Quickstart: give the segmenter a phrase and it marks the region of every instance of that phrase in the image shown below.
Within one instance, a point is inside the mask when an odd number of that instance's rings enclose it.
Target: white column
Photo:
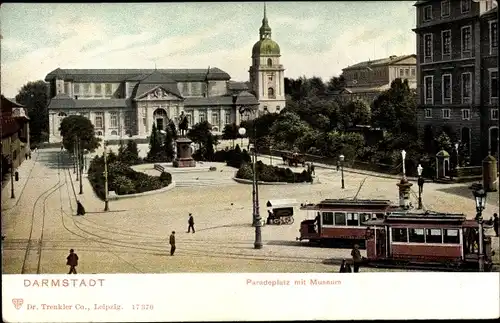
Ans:
[[[190,124],[191,128],[194,124],[198,123],[199,123],[199,108],[195,107],[193,109],[192,123],[193,123],[191,126]]]
[[[219,107],[219,130],[221,133],[224,128],[225,124],[225,120],[224,111],[222,107]]]
[[[206,112],[207,116],[207,120],[211,125],[212,119],[212,115],[211,117],[212,111],[210,108],[207,108]]]

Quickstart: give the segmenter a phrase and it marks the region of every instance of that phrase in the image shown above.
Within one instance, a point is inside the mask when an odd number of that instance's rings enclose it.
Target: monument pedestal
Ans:
[[[177,155],[172,166],[181,168],[186,167],[196,167],[196,161],[192,157],[192,153],[191,145],[192,141],[189,139],[184,137],[176,140],[177,150]]]
[[[410,194],[411,186],[414,184],[410,183],[405,176],[397,185],[399,188],[399,203],[400,207],[405,209],[409,209],[410,205]]]

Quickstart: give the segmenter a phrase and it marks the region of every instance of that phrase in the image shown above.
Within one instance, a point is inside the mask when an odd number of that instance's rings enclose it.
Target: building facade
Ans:
[[[382,92],[390,88],[391,83],[397,78],[407,79],[410,87],[415,90],[417,85],[416,80],[416,55],[410,55],[396,56],[394,55],[387,58],[361,62],[343,69],[342,74],[346,83],[346,88],[338,94],[340,100],[346,102],[356,100],[362,100],[369,104]]]
[[[163,69],[155,70],[111,69],[62,69],[58,68],[47,75],[45,79],[49,84],[51,97],[49,109],[50,142],[61,142],[59,127],[62,119],[69,115],[80,114],[90,119],[94,126],[97,135],[107,140],[125,137],[146,138],[150,135],[154,123],[160,129],[164,129],[170,119],[178,126],[180,113],[184,112],[187,116],[190,126],[203,121],[208,121],[212,126],[214,132],[220,132],[226,124],[239,123],[241,117],[232,104],[232,96],[235,92],[231,90],[229,84],[230,76],[225,72],[217,68],[201,69]],[[253,95],[246,91],[237,91],[237,104],[257,108],[259,103]]]
[[[265,4],[264,6],[264,15],[259,32],[259,41],[252,47],[252,64],[249,70],[250,83],[252,92],[257,98],[259,102],[259,112],[264,113],[279,113],[286,105],[284,81],[284,68],[280,61],[281,54],[279,45],[271,39],[272,31],[268,22]]]
[[[490,0],[477,2],[469,0],[436,0],[432,1],[417,1],[416,5],[417,26],[415,30],[417,37],[417,84],[418,120],[419,130],[424,138],[434,136],[445,130],[453,141],[462,143],[464,147],[463,154],[470,156],[473,163],[477,164],[490,152],[498,157],[498,25],[496,2]]]

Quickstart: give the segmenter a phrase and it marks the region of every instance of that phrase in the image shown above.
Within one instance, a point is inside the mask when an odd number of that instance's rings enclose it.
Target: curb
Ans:
[[[313,183],[302,182],[296,183],[278,182],[266,182],[258,181],[258,184],[261,185],[302,185],[306,184],[309,185]],[[253,184],[253,181],[251,180],[242,179],[234,177],[232,179],[237,182],[243,184]]]
[[[161,193],[166,192],[176,187],[176,182],[172,181],[172,183],[167,186],[157,190],[148,191],[146,192],[133,194],[123,195],[118,195],[113,191],[109,191],[108,200],[120,200],[145,196],[157,194]]]

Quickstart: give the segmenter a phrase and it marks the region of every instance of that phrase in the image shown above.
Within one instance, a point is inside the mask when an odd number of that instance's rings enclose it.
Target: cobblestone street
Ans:
[[[6,185],[2,192],[2,235],[6,236],[2,246],[3,273],[37,273],[37,259],[40,259],[39,273],[63,273],[67,271],[66,257],[70,248],[74,248],[80,259],[78,273],[153,273],[176,272],[335,272],[339,267],[321,263],[326,259],[348,257],[351,250],[313,247],[295,241],[301,220],[307,216],[297,209],[294,224],[287,226],[263,226],[262,231],[264,246],[261,250],[253,249],[254,228],[252,226],[251,185],[232,183],[235,170],[219,164],[215,173],[204,169],[199,172],[172,172],[174,181],[194,181],[198,178],[214,182],[210,185],[189,185],[159,194],[120,200],[110,201],[110,212],[103,212],[104,203],[96,197],[86,177],[83,183],[83,195],[78,195],[78,186],[67,154],[57,149],[46,149],[34,154],[33,159],[25,162],[20,169],[21,180],[15,183],[16,199],[10,199],[10,185]],[[315,202],[325,198],[354,197],[361,182],[367,178],[357,198],[384,198],[397,202],[397,180],[345,172],[346,189],[340,189],[340,172],[317,167],[315,184],[263,185],[259,186],[260,214],[266,215],[265,203],[270,199],[292,198],[302,202]],[[424,204],[427,209],[446,212],[465,213],[470,218],[474,218],[474,203],[471,197],[447,193],[441,184],[427,183],[424,189]],[[174,229],[177,237],[177,250],[174,257],[169,256],[168,236]],[[189,212],[194,215],[196,234],[186,233]],[[85,206],[87,214],[81,217],[76,216],[76,197]],[[484,216],[487,220],[499,207],[488,203]],[[148,173],[159,175],[150,165],[139,165],[139,169]],[[493,238],[493,246],[498,251],[498,238]],[[26,246],[31,239],[30,250],[26,253]],[[363,267],[362,271],[376,270]],[[413,195],[413,205],[417,204]],[[28,263],[23,266],[25,257]]]

